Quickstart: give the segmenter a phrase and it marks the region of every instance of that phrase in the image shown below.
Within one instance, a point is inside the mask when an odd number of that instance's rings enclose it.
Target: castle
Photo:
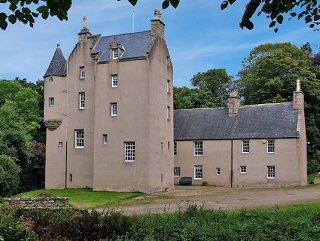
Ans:
[[[240,100],[235,92],[230,96],[228,108],[210,109],[178,110],[173,111],[173,68],[165,38],[165,25],[161,19],[161,12],[156,9],[151,24],[151,30],[108,36],[94,35],[87,29],[85,17],[83,27],[78,34],[78,40],[67,61],[58,45],[44,77],[45,84],[44,91],[45,98],[44,121],[47,128],[46,159],[46,176],[45,187],[49,189],[64,188],[91,187],[95,190],[137,191],[152,192],[171,189],[183,175],[191,177],[194,185],[243,186],[286,185],[306,185],[306,142],[303,103],[303,94],[299,88],[295,93],[294,102],[240,107]]]

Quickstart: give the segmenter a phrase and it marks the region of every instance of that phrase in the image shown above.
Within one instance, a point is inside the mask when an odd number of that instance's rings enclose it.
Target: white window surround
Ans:
[[[180,177],[180,167],[174,167],[174,177]]]
[[[194,168],[194,179],[202,179],[203,177],[203,169],[202,165],[195,165]]]
[[[79,109],[85,109],[85,92],[79,92]]]
[[[51,97],[49,99],[49,106],[52,107],[54,106],[54,99],[55,98]]]
[[[275,177],[275,166],[267,166],[267,178],[270,179],[274,179]]]
[[[119,55],[119,49],[117,48],[113,49],[112,50],[112,58],[114,59],[118,59]]]
[[[80,79],[85,79],[85,68],[86,67],[82,66],[80,68]]]
[[[248,140],[243,140],[242,143],[242,153],[249,153],[250,151],[250,141]]]
[[[221,168],[216,168],[216,175],[221,175]]]
[[[118,86],[118,75],[116,74],[115,74],[111,75],[112,88],[113,87],[114,88]]]
[[[134,162],[135,160],[135,142],[133,141],[125,141],[124,144],[124,158],[125,162]]]
[[[203,142],[201,141],[195,141],[194,144],[194,156],[202,156],[203,154]]]
[[[118,110],[117,103],[115,102],[110,104],[110,108],[111,116],[117,116],[118,112]]]
[[[75,131],[74,129],[75,137],[74,135],[75,141],[75,145],[74,143],[75,148],[84,148],[84,129],[76,129]]]
[[[275,153],[275,140],[267,140],[267,153]]]
[[[240,166],[240,173],[247,173],[247,166]]]
[[[107,134],[103,134],[103,143],[104,145],[108,144],[108,135]]]

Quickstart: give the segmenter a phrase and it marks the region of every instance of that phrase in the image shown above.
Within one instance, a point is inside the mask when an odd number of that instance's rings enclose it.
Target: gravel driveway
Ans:
[[[125,213],[130,214],[135,213],[139,214],[154,213],[173,212],[184,209],[192,204],[203,207],[207,209],[224,210],[228,210],[245,208],[269,206],[275,206],[283,204],[292,204],[302,202],[320,201],[320,185],[311,185],[306,187],[293,187],[271,188],[226,188],[202,186],[177,186],[172,190],[166,192],[143,196],[127,202],[117,208]]]

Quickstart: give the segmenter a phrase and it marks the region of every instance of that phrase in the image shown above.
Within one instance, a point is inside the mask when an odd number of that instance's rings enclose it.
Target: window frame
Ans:
[[[84,129],[75,129],[74,132],[74,147],[77,149],[83,149],[85,146],[85,138]]]
[[[117,102],[114,102],[110,103],[110,113],[112,117],[114,117],[118,115],[118,109]]]
[[[79,109],[81,110],[85,109],[85,92],[79,92]]]
[[[271,153],[271,154],[275,153],[275,140],[267,140],[267,147],[266,145],[267,149],[267,153]],[[270,151],[271,150],[273,151]]]
[[[249,153],[250,153],[250,140],[242,140],[242,153],[246,154]]]
[[[203,179],[203,165],[194,165],[194,178],[195,180],[199,180]]]
[[[136,148],[135,141],[124,141],[124,161],[127,162],[135,162],[136,158],[134,157],[136,156],[135,153]]]
[[[112,74],[111,77],[111,84],[112,88],[114,88],[118,87],[118,75],[116,74]]]
[[[179,167],[174,167],[174,177],[180,177],[181,175],[181,168]]]
[[[49,97],[49,107],[53,107],[55,103],[54,97]]]
[[[270,165],[272,166],[267,166],[267,179],[275,179],[276,175],[276,170],[275,165]]]
[[[79,69],[79,77],[81,80],[85,79],[85,66],[80,66]]]
[[[203,154],[203,141],[194,141],[193,143],[193,147],[194,151],[193,152],[194,156],[202,156]]]
[[[247,173],[247,166],[240,166],[240,173],[243,174]]]
[[[113,50],[112,48],[112,58],[114,59],[118,59],[119,57],[119,49],[118,48],[114,48]]]

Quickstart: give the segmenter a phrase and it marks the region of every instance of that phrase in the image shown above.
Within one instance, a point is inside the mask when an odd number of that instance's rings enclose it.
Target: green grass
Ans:
[[[51,189],[47,191],[54,195],[52,196],[59,197],[68,197],[71,205],[76,208],[83,209],[90,209],[97,208],[114,206],[123,202],[134,198],[143,195],[142,193],[134,192],[128,193],[130,192],[120,192],[98,191],[93,191],[92,188],[80,188],[78,189]],[[19,197],[37,197],[39,192],[43,193],[46,190],[37,190],[24,193],[16,195]]]

